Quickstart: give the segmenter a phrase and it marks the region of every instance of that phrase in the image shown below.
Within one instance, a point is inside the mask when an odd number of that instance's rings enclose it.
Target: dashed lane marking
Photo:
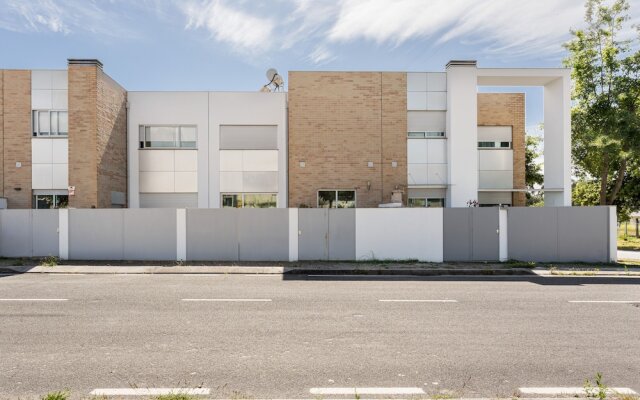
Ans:
[[[210,395],[210,388],[99,388],[90,392],[90,395],[95,396],[156,396],[176,394],[191,395]]]
[[[426,394],[422,388],[414,387],[366,387],[356,388],[354,387],[348,388],[329,387],[331,388],[311,388],[310,393],[314,395],[389,395],[409,395]]]

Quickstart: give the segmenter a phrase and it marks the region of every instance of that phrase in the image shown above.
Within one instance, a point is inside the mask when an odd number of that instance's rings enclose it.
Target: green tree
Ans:
[[[638,37],[632,40],[621,40],[620,36],[629,19],[629,5],[627,0],[615,0],[609,5],[603,0],[587,0],[585,18],[587,25],[586,29],[572,31],[573,39],[564,45],[570,53],[564,64],[572,68],[574,106],[572,110],[572,153],[575,176],[584,181],[578,189],[590,187],[595,183],[598,187],[598,204],[624,206],[629,200],[620,198],[630,194],[626,187],[632,178],[630,167],[637,164],[640,151],[640,53],[637,49],[640,42]]]
[[[541,194],[532,191],[532,189],[540,188],[544,182],[544,176],[542,170],[542,165],[535,160],[541,155],[540,148],[542,138],[538,136],[534,136],[526,135],[525,160],[525,182],[526,186],[529,190],[526,195],[527,206],[538,206],[543,205],[543,198]]]

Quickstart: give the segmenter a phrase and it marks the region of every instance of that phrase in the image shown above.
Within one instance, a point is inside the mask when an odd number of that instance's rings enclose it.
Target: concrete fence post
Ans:
[[[58,225],[59,245],[59,258],[66,261],[69,257],[69,209],[61,208],[58,213],[59,221]]]
[[[609,255],[608,260],[613,263],[617,262],[617,217],[616,206],[609,206],[608,209],[608,220],[609,224],[608,239],[609,248],[608,249]]]
[[[176,261],[186,261],[186,239],[187,231],[186,220],[186,209],[176,209]]]
[[[503,208],[499,208],[499,232],[498,230],[499,237],[499,261],[503,262],[508,261],[509,257],[508,250],[508,214],[507,209]]]
[[[299,232],[298,215],[298,208],[290,208],[289,211],[289,262],[298,261],[299,256],[298,251]]]

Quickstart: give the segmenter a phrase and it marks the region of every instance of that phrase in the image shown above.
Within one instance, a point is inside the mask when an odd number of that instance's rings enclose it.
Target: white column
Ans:
[[[186,209],[176,209],[176,261],[186,261]]]
[[[447,117],[448,159],[448,181],[450,186],[447,192],[447,207],[466,207],[468,201],[478,199],[477,122],[477,70],[475,62],[451,62],[447,65]]]
[[[617,262],[617,219],[616,206],[609,206],[609,214],[608,218],[609,226],[609,262],[613,263]]]
[[[298,261],[298,240],[299,236],[298,219],[298,208],[288,208],[289,216],[289,262]]]
[[[64,208],[58,210],[59,218],[58,235],[59,233],[59,258],[62,260],[67,260],[69,257],[69,210]]]
[[[506,209],[500,207],[499,212],[499,261],[504,262],[509,259],[508,252],[508,222],[507,224],[508,213]]]
[[[544,206],[571,206],[571,119],[570,114],[571,110],[570,85],[570,73],[567,69],[561,78],[556,79],[544,86],[544,189],[554,189],[544,193]]]

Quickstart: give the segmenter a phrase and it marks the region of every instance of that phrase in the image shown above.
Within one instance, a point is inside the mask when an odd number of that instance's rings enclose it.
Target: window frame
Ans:
[[[245,195],[270,195],[275,197],[275,207],[264,207],[267,208],[278,208],[278,192],[225,192],[220,194],[220,200],[221,198],[220,208],[255,208],[253,207],[246,207]],[[243,206],[240,207],[224,207],[224,196],[239,196],[239,200]],[[236,205],[238,201],[238,198],[236,198]]]
[[[446,202],[446,198],[436,197],[408,197],[407,200],[407,204],[408,208],[445,208]],[[410,206],[409,205],[410,200],[424,200],[425,206],[414,207]],[[441,202],[441,206],[439,207],[430,207],[429,204],[430,201],[434,201],[436,200]]]
[[[138,140],[139,144],[138,150],[198,150],[198,126],[195,124],[141,124],[138,128],[139,136]],[[146,140],[147,138],[146,134],[147,128],[177,128],[175,133],[173,135],[173,146],[161,147],[146,146],[146,142],[151,143],[151,141]],[[188,147],[182,146],[182,128],[193,128],[195,131],[195,143],[194,147]]]
[[[32,205],[33,209],[55,209],[68,208],[69,196],[68,194],[32,194]],[[51,197],[51,203],[52,207],[46,208],[38,208],[38,198],[44,198],[46,197]],[[66,205],[59,207],[58,199],[61,197],[66,197]]]
[[[513,142],[511,141],[499,141],[501,140],[495,141],[486,140],[484,141],[478,141],[477,144],[477,149],[480,150],[512,150],[513,148]],[[480,146],[481,143],[488,144],[492,142],[493,146]],[[508,144],[508,146],[503,148],[502,144]]]
[[[68,110],[58,109],[31,109],[32,138],[68,138],[69,131],[68,120]],[[47,113],[47,119],[49,122],[49,132],[45,135],[40,132],[40,113]],[[65,113],[66,115],[67,127],[66,132],[62,133],[60,131],[60,113]],[[53,133],[54,129],[52,122],[52,113],[56,113],[56,119],[55,134]]]
[[[408,131],[407,134],[407,139],[445,139],[446,137],[446,132],[442,131]]]
[[[353,189],[318,189],[316,192],[316,208],[326,208],[320,206],[319,201],[319,192],[335,192],[335,207],[325,207],[328,209],[344,209],[357,208],[357,190]],[[338,192],[353,192],[353,207],[338,207],[338,199],[339,197]]]

